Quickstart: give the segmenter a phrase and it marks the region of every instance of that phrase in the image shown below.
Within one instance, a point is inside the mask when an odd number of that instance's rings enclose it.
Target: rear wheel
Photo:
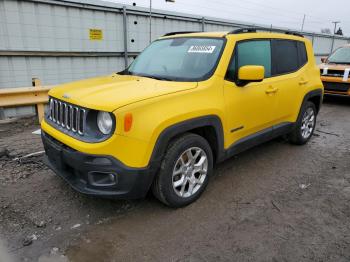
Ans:
[[[155,196],[166,205],[173,207],[180,207],[185,206],[195,201],[201,195],[208,183],[213,167],[213,158],[212,151],[207,141],[201,136],[194,134],[186,134],[174,140],[169,146],[166,152],[159,171],[152,186],[152,190]]]
[[[294,129],[293,130],[289,135],[289,139],[293,144],[302,145],[308,142],[308,141],[311,137],[313,134],[316,124],[316,119],[317,113],[315,105],[311,102],[308,101],[303,107],[300,113]]]

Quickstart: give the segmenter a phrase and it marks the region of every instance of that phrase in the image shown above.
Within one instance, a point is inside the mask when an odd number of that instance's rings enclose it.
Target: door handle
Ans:
[[[299,85],[304,85],[308,83],[310,81],[306,80],[300,80],[299,83]]]
[[[278,88],[272,87],[270,86],[269,88],[265,90],[265,93],[268,94],[272,94],[277,92],[278,90]]]

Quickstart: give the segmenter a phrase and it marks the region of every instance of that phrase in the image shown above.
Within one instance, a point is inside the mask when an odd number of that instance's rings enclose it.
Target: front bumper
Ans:
[[[42,130],[42,140],[46,153],[45,162],[54,172],[65,180],[75,190],[88,195],[120,199],[132,199],[143,198],[147,193],[153,180],[155,172],[152,168],[132,168],[126,166],[116,159],[110,156],[85,154],[75,150],[63,144],[44,132]],[[103,182],[99,177],[109,177],[113,177],[112,181]]]
[[[324,90],[325,94],[329,94],[340,95],[350,96],[350,83],[348,82],[340,82],[340,80],[339,80],[335,82],[325,81],[323,79]]]

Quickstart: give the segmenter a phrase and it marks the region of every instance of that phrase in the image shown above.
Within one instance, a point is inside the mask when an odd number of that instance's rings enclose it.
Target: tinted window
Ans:
[[[305,46],[306,45],[302,42],[297,42],[298,46],[299,62],[299,67],[301,67],[307,63],[307,54]]]
[[[235,52],[234,56],[231,60],[227,73],[226,78],[230,80],[234,80],[237,73],[237,68],[247,65],[260,65],[264,66],[265,70],[265,77],[271,77],[271,49],[269,40],[255,40],[253,41],[246,41],[238,43],[236,49],[235,47]]]
[[[272,40],[272,58],[274,66],[273,75],[278,75],[296,71],[299,68],[298,49],[297,41],[287,40]]]

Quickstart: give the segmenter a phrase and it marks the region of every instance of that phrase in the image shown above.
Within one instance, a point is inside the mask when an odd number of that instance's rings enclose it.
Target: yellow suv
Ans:
[[[42,138],[47,156],[47,164],[76,190],[89,195],[116,198],[143,198],[151,188],[156,197],[165,204],[174,207],[180,207],[195,201],[205,189],[213,172],[213,165],[253,146],[282,135],[287,135],[293,144],[305,144],[312,136],[323,95],[323,88],[310,41],[300,36],[289,33],[266,33],[250,28],[230,32],[170,33],[155,41],[142,52],[126,70],[111,75],[65,84],[51,90],[48,110],[42,124]]]

